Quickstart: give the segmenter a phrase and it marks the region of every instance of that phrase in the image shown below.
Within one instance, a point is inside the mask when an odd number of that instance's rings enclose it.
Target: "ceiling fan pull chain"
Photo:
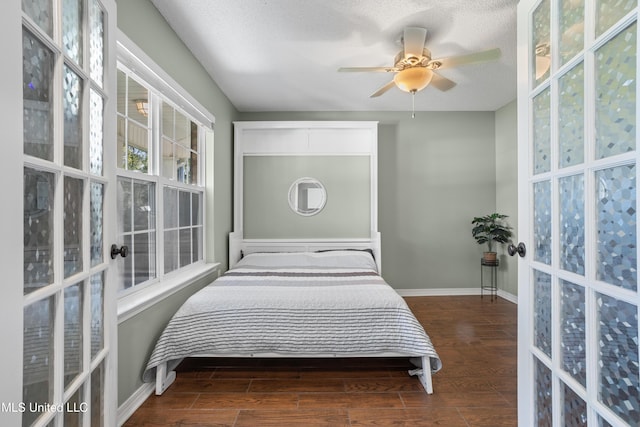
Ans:
[[[415,97],[416,91],[412,91],[412,118],[415,118]]]

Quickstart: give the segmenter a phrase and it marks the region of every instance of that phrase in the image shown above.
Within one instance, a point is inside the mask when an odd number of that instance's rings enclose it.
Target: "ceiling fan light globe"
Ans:
[[[409,68],[398,72],[394,77],[394,81],[397,87],[405,92],[414,93],[423,89],[430,83],[434,73],[429,69],[422,67],[415,67],[413,68]]]

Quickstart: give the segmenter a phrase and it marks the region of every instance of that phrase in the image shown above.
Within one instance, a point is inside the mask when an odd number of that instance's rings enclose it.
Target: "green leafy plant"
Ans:
[[[479,217],[474,217],[471,223],[473,225],[472,234],[478,244],[488,244],[488,252],[494,252],[494,242],[501,243],[508,243],[512,235],[511,227],[503,220],[509,216],[502,214],[495,213]]]

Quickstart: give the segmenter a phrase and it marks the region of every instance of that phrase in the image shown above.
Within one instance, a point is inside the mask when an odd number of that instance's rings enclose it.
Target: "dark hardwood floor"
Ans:
[[[418,319],[424,326],[443,362],[443,369],[433,376],[434,394],[427,396],[417,378],[408,376],[407,370],[413,367],[405,359],[188,359],[180,366],[176,382],[161,396],[151,396],[126,423],[125,427],[158,426],[279,426],[480,426],[493,427],[517,425],[517,306],[500,298],[495,302],[475,296],[454,297],[406,297],[407,301]]]

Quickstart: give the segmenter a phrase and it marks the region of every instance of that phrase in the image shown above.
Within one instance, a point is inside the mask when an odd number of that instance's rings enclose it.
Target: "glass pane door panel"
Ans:
[[[599,36],[607,30],[621,18],[637,6],[637,0],[596,0],[596,36]]]
[[[598,399],[630,425],[640,425],[640,392],[638,348],[638,307],[602,294],[597,294],[598,318],[598,334],[599,350],[598,365],[599,369],[598,386]]]
[[[90,157],[89,159],[90,163],[89,167],[90,173],[97,175],[102,175],[103,169],[103,99],[98,93],[93,90],[90,90]]]
[[[637,24],[634,23],[596,51],[596,115],[595,119],[596,137],[596,158],[604,158],[636,149],[635,137],[636,133],[636,30]]]
[[[53,356],[53,325],[55,297],[51,297],[36,302],[24,308],[23,340],[23,402],[27,408],[52,402],[53,394],[53,386],[52,382],[54,365]],[[44,411],[26,410],[23,414],[23,425],[30,425]]]
[[[87,408],[83,392],[84,388],[82,385],[69,399],[66,404],[67,409],[64,414],[64,427],[78,427],[82,426],[83,413]]]
[[[587,409],[586,402],[582,399],[569,387],[565,384],[561,383],[563,403],[562,409],[563,427],[574,427],[587,426]]]
[[[114,424],[116,411],[114,381],[104,381],[104,366],[115,366],[110,344],[105,338],[104,331],[116,327],[115,301],[105,301],[105,277],[115,278],[109,271],[116,268],[104,262],[105,240],[115,240],[114,218],[104,215],[105,202],[115,197],[116,183],[113,164],[105,164],[104,137],[114,125],[113,117],[104,119],[105,98],[114,96],[111,85],[105,86],[104,77],[115,73],[115,61],[107,61],[106,52],[115,53],[115,32],[106,32],[107,10],[115,10],[114,0],[23,0],[22,46],[23,128],[23,156],[19,159],[23,167],[23,255],[24,297],[20,304],[24,321],[15,325],[23,328],[22,382],[5,387],[22,387],[23,425],[80,426]],[[99,364],[102,377],[96,380],[95,389],[114,402],[106,411],[101,396],[91,425],[88,411],[94,414],[90,398],[92,375],[90,360],[94,367]],[[105,64],[113,65],[114,70],[105,70]]]
[[[83,316],[83,291],[84,287],[82,282],[66,288],[64,291],[64,383],[65,389],[82,371],[83,349],[83,332],[82,328]]]
[[[103,83],[104,67],[104,13],[101,8],[98,0],[91,0],[89,27],[90,28],[89,39],[89,65],[91,78],[102,87]]]
[[[62,39],[65,54],[79,65],[82,66],[83,32],[82,26],[83,16],[83,4],[82,0],[64,0],[62,6],[62,27],[63,34]]]
[[[83,270],[82,230],[83,216],[83,188],[84,184],[83,180],[73,178],[65,177],[64,184],[64,277],[68,277]]]
[[[533,99],[533,111],[535,126],[533,138],[534,138],[534,173],[538,174],[548,172],[551,166],[551,156],[550,151],[551,147],[550,138],[550,90],[547,88]]]
[[[54,271],[53,267],[54,255],[53,247],[54,243],[53,222],[54,218],[53,211],[55,184],[55,176],[51,173],[38,171],[25,167],[24,175],[24,295],[54,282]]]
[[[551,276],[548,274],[534,269],[533,280],[534,278],[534,305],[535,309],[534,320],[534,345],[548,356],[551,357],[552,351],[551,330],[552,332],[551,313]]]
[[[103,416],[104,408],[104,384],[105,378],[104,369],[104,363],[102,363],[91,373],[91,391],[90,389],[91,397],[91,427],[104,427],[104,422]]]
[[[614,285],[633,290],[637,290],[637,259],[636,236],[636,168],[633,164],[596,171],[597,229],[598,258],[597,278]]]
[[[79,169],[82,168],[82,146],[83,142],[82,115],[82,82],[79,76],[70,69],[69,67],[65,66],[63,83],[64,101],[63,109],[64,117],[64,165]]]
[[[570,59],[583,50],[584,46],[584,0],[559,0],[560,6],[560,15],[559,19],[560,27],[560,33],[558,50],[560,54],[561,64],[565,63]]]
[[[584,64],[580,63],[559,79],[559,100],[558,123],[559,164],[560,168],[575,165],[583,163],[584,159]]]
[[[585,228],[584,223],[585,219],[584,214],[584,179],[583,175],[575,175],[559,179],[560,207],[560,236],[561,268],[577,274],[584,275],[585,269]]]
[[[585,288],[567,281],[561,280],[560,283],[561,298],[560,321],[560,345],[562,356],[562,369],[569,374],[584,387],[586,387],[586,331],[585,308]]]
[[[534,376],[535,384],[535,421],[537,426],[552,426],[552,380],[551,371],[540,361],[535,358],[535,372]]]
[[[519,146],[527,148],[519,152],[519,203],[521,218],[519,236],[531,248],[519,262],[519,286],[523,303],[519,304],[519,374],[518,401],[519,426],[640,426],[640,381],[637,266],[637,127],[637,33],[638,0],[519,0],[518,5],[518,27],[518,46],[528,46],[528,54],[519,58],[518,93],[527,95],[518,105]]]
[[[52,36],[53,28],[53,11],[52,0],[22,0],[22,10],[46,33],[50,36]]]
[[[551,183],[548,181],[534,183],[534,260],[550,265],[551,263]]]
[[[95,266],[103,262],[103,249],[104,245],[103,222],[103,211],[104,185],[92,181],[90,189],[90,215],[91,248],[90,252],[91,256],[91,267]]]
[[[48,160],[53,160],[53,146],[52,85],[54,54],[47,47],[27,31],[23,29],[23,115],[24,153],[29,155]]]
[[[91,320],[91,359],[93,359],[104,346],[104,274],[100,273],[90,276],[90,290],[91,312],[90,316]]]
[[[534,12],[533,17],[532,39],[533,43],[532,49],[530,50],[533,57],[531,62],[534,65],[532,70],[533,74],[530,79],[534,87],[544,80],[549,77],[551,61],[550,16],[550,0],[542,0]]]

